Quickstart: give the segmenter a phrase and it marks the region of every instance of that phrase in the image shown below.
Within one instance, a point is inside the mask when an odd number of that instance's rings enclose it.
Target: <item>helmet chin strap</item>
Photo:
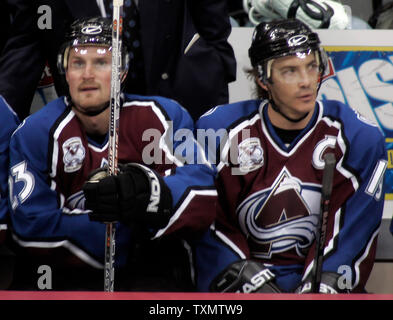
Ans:
[[[307,112],[302,116],[300,118],[294,119],[288,116],[281,111],[279,107],[275,104],[274,100],[270,97],[269,96],[269,102],[271,105],[274,111],[275,111],[285,118],[286,119],[291,122],[296,123],[300,122],[308,116],[309,112]],[[270,94],[268,95],[270,96]]]

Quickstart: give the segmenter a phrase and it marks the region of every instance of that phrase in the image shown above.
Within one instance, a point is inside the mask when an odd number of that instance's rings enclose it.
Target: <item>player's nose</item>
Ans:
[[[86,78],[90,78],[94,77],[95,73],[95,71],[92,63],[86,63],[86,65],[83,71],[83,77]]]
[[[312,76],[308,73],[306,69],[301,69],[298,74],[299,85],[303,86],[307,86],[306,87],[310,85],[312,81]]]

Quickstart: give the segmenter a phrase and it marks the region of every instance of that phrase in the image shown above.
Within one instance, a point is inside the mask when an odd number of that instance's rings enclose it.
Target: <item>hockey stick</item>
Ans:
[[[312,282],[311,283],[311,292],[316,293],[320,293],[320,286],[322,270],[323,253],[326,236],[327,220],[328,216],[328,212],[330,205],[330,198],[332,190],[333,184],[333,178],[336,161],[335,157],[333,153],[327,153],[324,157],[325,165],[323,173],[322,187],[321,194],[321,206],[320,215],[318,221],[317,231],[316,238],[316,245],[314,261]]]
[[[121,74],[121,48],[122,44],[121,40],[122,28],[122,23],[121,12],[123,4],[123,0],[113,0],[112,34],[112,62],[111,85],[109,132],[108,161],[108,171],[109,175],[116,175],[118,168],[118,138],[119,126],[120,104]],[[116,231],[114,223],[106,223],[105,255],[104,276],[104,290],[108,292],[113,292],[114,288],[114,275],[115,271],[114,267],[115,253],[115,231]]]

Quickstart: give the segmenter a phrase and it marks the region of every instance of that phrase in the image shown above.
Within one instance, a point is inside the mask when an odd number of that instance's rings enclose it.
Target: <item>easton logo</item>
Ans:
[[[100,26],[92,25],[88,25],[90,26],[83,27],[81,31],[84,34],[91,35],[100,34],[102,31],[102,27]]]
[[[308,40],[308,36],[304,35],[298,35],[291,37],[288,41],[288,45],[291,46],[298,46],[304,43]]]

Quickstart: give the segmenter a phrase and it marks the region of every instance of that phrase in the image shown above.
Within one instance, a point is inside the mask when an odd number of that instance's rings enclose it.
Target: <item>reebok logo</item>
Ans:
[[[85,27],[80,31],[84,34],[91,35],[93,35],[100,34],[102,31],[102,27],[100,26],[90,25]]]
[[[298,35],[291,37],[288,41],[288,45],[291,46],[298,46],[304,43],[308,40],[308,36],[304,35]]]

